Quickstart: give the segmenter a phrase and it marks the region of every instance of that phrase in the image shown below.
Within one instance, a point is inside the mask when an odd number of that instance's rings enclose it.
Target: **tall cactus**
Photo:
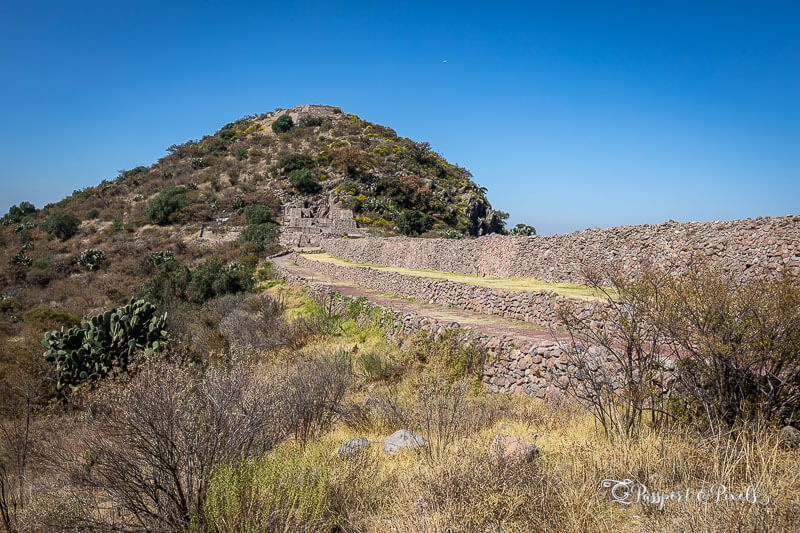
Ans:
[[[67,387],[73,389],[82,382],[95,380],[104,377],[114,367],[125,370],[133,353],[140,350],[152,352],[160,349],[168,336],[165,328],[166,314],[157,315],[155,306],[143,300],[131,299],[128,304],[94,317],[78,326],[64,330],[47,332],[42,343],[47,350],[44,354],[45,359],[53,365],[57,380],[57,390],[62,391]]]

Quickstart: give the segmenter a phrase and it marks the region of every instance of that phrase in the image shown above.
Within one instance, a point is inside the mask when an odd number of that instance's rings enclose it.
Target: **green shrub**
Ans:
[[[341,201],[342,206],[346,209],[351,209],[355,214],[361,212],[363,208],[363,204],[357,197],[348,195]]]
[[[279,234],[279,230],[277,224],[270,222],[250,225],[241,232],[239,236],[239,242],[246,243],[248,242],[256,244],[259,248],[263,248],[267,244],[277,241]]]
[[[85,215],[85,220],[90,220],[98,218],[99,214],[98,210],[93,208],[93,209],[88,210]]]
[[[204,502],[203,513],[206,522],[213,531],[308,531],[323,532],[336,530],[337,516],[333,509],[331,494],[331,472],[323,458],[312,456],[310,452],[278,449],[258,461],[243,463],[228,463],[217,468],[211,477]]]
[[[244,199],[242,195],[236,195],[233,200],[232,203],[232,208],[235,210],[241,209],[244,205]]]
[[[78,264],[84,267],[88,270],[91,271],[98,267],[105,258],[104,254],[101,250],[90,248],[82,252],[78,260]]]
[[[283,115],[276,119],[272,124],[272,128],[273,132],[278,133],[285,133],[290,131],[293,129],[294,125],[292,118],[288,115]]]
[[[306,154],[292,153],[279,158],[278,167],[283,169],[285,172],[289,172],[300,169],[310,169],[314,167],[314,162],[312,158]]]
[[[299,124],[300,127],[314,127],[322,125],[322,119],[319,117],[305,116],[300,119]]]
[[[236,129],[232,128],[225,127],[218,132],[218,136],[223,139],[226,140],[231,140],[236,134]]]
[[[272,213],[270,208],[262,204],[253,204],[246,207],[244,211],[244,216],[246,224],[249,225],[263,224],[272,221]]]
[[[193,157],[190,161],[190,167],[195,170],[204,168],[208,165],[203,157]]]
[[[148,280],[134,291],[135,295],[140,298],[156,302],[168,307],[176,301],[186,301],[186,291],[191,279],[191,271],[186,265],[174,260],[168,260],[157,264],[154,271]],[[149,259],[153,261],[153,256]]]
[[[9,209],[8,213],[1,218],[0,219],[0,224],[5,225],[21,222],[28,215],[34,214],[38,211],[33,204],[29,202],[22,202],[18,205],[12,205]]]
[[[138,350],[155,351],[161,347],[167,336],[165,328],[166,315],[157,315],[155,306],[146,301],[130,299],[129,304],[93,317],[90,321],[66,330],[47,332],[44,337],[43,344],[47,350],[44,355],[45,359],[53,365],[57,390],[62,391],[67,387],[73,389],[83,382],[95,380],[106,376],[115,366],[125,371],[132,355]]]
[[[64,327],[68,328],[80,324],[81,320],[78,316],[60,309],[54,309],[46,305],[40,305],[28,311],[23,316],[23,321],[33,329],[40,331],[47,329],[54,329]]]
[[[248,156],[248,149],[243,146],[237,146],[232,149],[231,153],[236,159],[238,161],[245,160]]]
[[[46,270],[52,266],[52,260],[48,257],[44,257],[32,261],[31,268],[39,270]]]
[[[378,352],[368,352],[362,353],[357,357],[357,362],[363,374],[368,381],[389,381],[398,376],[400,371],[390,362],[384,359]]]
[[[221,139],[215,138],[208,143],[205,148],[206,152],[213,155],[219,155],[223,154],[227,152],[227,143]]]
[[[521,223],[519,223],[507,233],[511,236],[531,236],[536,235],[536,230],[534,227]]]
[[[201,303],[215,296],[231,293],[246,291],[251,289],[253,284],[252,272],[237,262],[224,267],[222,261],[213,257],[201,264],[191,272],[191,278],[186,288],[186,300],[196,303]]]
[[[45,232],[62,240],[68,239],[77,233],[79,226],[79,220],[73,214],[61,212],[56,212],[47,217],[40,227]]]
[[[150,203],[147,208],[147,216],[149,221],[158,224],[165,224],[172,213],[180,209],[186,205],[185,188],[178,186],[164,188]]]
[[[402,234],[410,236],[416,236],[430,229],[434,223],[434,219],[428,215],[419,211],[413,210],[405,210],[396,218],[396,225],[398,229]]]
[[[289,181],[295,190],[301,193],[312,193],[317,192],[320,188],[318,181],[312,172],[307,169],[298,169],[292,171],[289,175]]]
[[[462,233],[451,229],[447,229],[440,232],[441,237],[451,239],[465,239],[465,235]]]

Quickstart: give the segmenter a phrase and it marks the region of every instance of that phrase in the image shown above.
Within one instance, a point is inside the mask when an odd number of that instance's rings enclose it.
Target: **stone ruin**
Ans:
[[[322,238],[340,238],[345,237],[352,238],[363,237],[363,234],[359,232],[351,210],[342,208],[331,202],[325,205],[314,207],[305,202],[299,202],[285,206],[279,243],[288,248],[301,248],[318,247]]]

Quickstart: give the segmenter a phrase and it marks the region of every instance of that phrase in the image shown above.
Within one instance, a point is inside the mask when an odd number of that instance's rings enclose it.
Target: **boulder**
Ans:
[[[353,457],[367,450],[371,444],[367,438],[363,437],[357,437],[346,441],[341,444],[338,451],[338,454],[341,459],[345,459]]]
[[[782,435],[791,443],[795,445],[800,445],[800,430],[792,426],[786,425],[781,430]]]
[[[416,449],[427,445],[427,439],[424,437],[406,430],[398,430],[385,440],[383,448],[384,453],[391,455],[396,455],[401,449]]]
[[[524,439],[507,435],[497,435],[492,442],[489,449],[490,455],[492,459],[499,462],[508,463],[519,464],[531,462],[541,453],[536,445]]]

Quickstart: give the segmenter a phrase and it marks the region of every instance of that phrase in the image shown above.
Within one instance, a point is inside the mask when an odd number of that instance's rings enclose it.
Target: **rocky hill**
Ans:
[[[504,214],[493,211],[484,190],[472,181],[470,173],[436,154],[429,145],[398,136],[392,129],[365,121],[336,107],[306,105],[238,119],[211,135],[167,148],[168,154],[154,164],[121,171],[118,176],[39,209],[26,201],[14,206],[0,220],[0,263],[4,266],[0,282],[0,379],[8,369],[27,368],[33,375],[42,364],[40,342],[44,331],[71,325],[84,318],[124,304],[134,293],[167,308],[175,308],[176,301],[197,304],[268,278],[262,259],[279,248],[278,234],[285,207],[301,205],[312,216],[323,216],[334,206],[343,208],[336,213],[353,213],[360,234],[463,237],[503,231]]]

